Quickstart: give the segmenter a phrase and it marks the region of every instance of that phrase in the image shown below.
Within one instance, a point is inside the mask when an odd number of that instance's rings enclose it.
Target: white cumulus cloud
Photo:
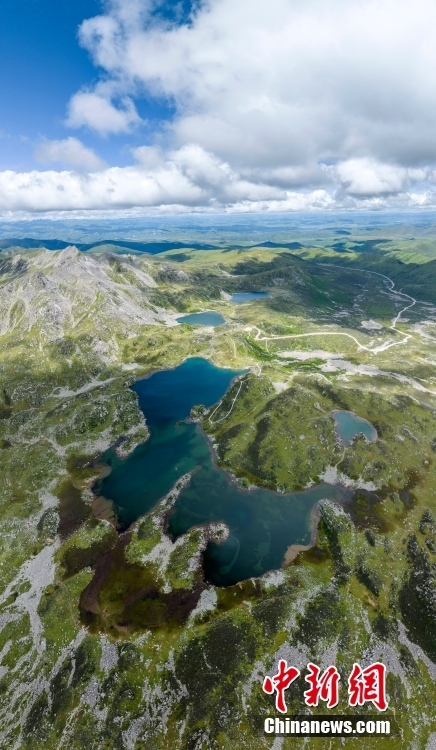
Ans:
[[[72,137],[61,140],[43,140],[37,147],[35,151],[35,156],[36,160],[43,164],[58,163],[81,170],[97,171],[103,169],[105,165],[104,161],[97,155],[93,149],[86,147],[79,139]]]
[[[102,135],[117,134],[131,131],[132,127],[139,124],[141,120],[131,99],[127,96],[123,97],[118,108],[116,107],[108,96],[101,93],[97,91],[80,91],[73,96],[69,103],[66,124],[74,128],[85,126],[95,130]]]
[[[336,171],[340,181],[346,193],[356,196],[373,196],[397,194],[405,189],[409,182],[408,170],[402,167],[384,163],[379,163],[371,159],[357,158],[348,160],[338,164]]]
[[[132,208],[145,208],[162,206],[199,207],[210,210],[220,207],[226,208],[243,201],[285,201],[289,195],[285,191],[267,184],[251,182],[241,177],[226,164],[197,146],[187,146],[166,154],[155,148],[142,147],[133,151],[138,163],[128,167],[112,167],[91,173],[52,170],[21,173],[10,171],[0,172],[0,211],[41,211],[96,210]]]
[[[234,165],[256,168],[287,168],[330,161],[365,158],[409,167],[436,161],[436,6],[433,0],[279,0],[219,0],[209,0],[198,5],[189,24],[171,25],[157,22],[146,12],[150,4],[121,0],[109,4],[107,13],[82,23],[80,40],[115,86],[130,92],[136,88],[173,101],[178,111],[171,128],[175,145],[195,143]]]

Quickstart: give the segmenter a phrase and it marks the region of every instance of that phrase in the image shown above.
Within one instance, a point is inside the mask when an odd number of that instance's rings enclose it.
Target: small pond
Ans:
[[[365,419],[358,416],[351,411],[341,410],[334,410],[330,413],[335,420],[335,425],[336,431],[344,445],[348,446],[356,435],[363,434],[369,442],[375,442],[377,439],[377,431],[371,423]]]
[[[203,311],[205,312],[194,313],[183,316],[176,319],[179,324],[186,324],[194,326],[208,326],[217,327],[226,323],[225,318],[219,313],[215,311]]]
[[[235,292],[232,296],[230,300],[232,302],[238,303],[242,303],[251,301],[256,300],[268,298],[271,296],[268,292],[263,292]]]

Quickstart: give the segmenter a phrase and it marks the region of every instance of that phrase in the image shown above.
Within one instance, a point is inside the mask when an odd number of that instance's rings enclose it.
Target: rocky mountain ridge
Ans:
[[[111,325],[128,336],[130,326],[161,324],[174,324],[174,316],[163,308],[153,306],[149,300],[149,292],[157,287],[156,281],[144,267],[144,262],[125,255],[121,261],[109,254],[89,256],[79,252],[74,246],[58,252],[43,250],[23,256],[19,254],[0,262],[0,335],[10,333],[19,334],[38,329],[40,334],[48,340],[64,336],[83,324],[88,318],[105,339],[110,332]]]

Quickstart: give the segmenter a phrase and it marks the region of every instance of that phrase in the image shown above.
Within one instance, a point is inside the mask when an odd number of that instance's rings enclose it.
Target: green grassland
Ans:
[[[263,734],[262,718],[274,714],[273,701],[260,690],[264,675],[273,671],[282,657],[304,670],[306,663],[337,664],[344,684],[354,662],[383,660],[388,666],[389,712],[398,724],[397,748],[424,750],[436,726],[436,474],[436,395],[434,243],[424,238],[415,243],[396,238],[386,243],[349,237],[300,247],[172,251],[156,256],[31,252],[11,254],[0,263],[0,492],[2,592],[0,596],[0,731],[2,746],[27,750],[151,750],[263,750],[307,747],[304,739],[286,739],[279,745]],[[195,529],[173,544],[165,533],[165,518],[178,489],[124,534],[98,514],[91,488],[102,469],[100,455],[111,445],[123,456],[147,437],[147,429],[130,386],[137,377],[155,369],[174,366],[190,356],[205,356],[217,365],[250,369],[215,408],[201,416],[202,429],[215,441],[217,462],[240,482],[285,491],[300,489],[329,476],[348,484],[355,492],[343,509],[325,501],[320,505],[315,545],[278,572],[221,590],[204,583],[200,555],[208,538],[204,529]],[[347,449],[337,440],[331,410],[347,409],[372,422],[379,436],[374,444],[357,437]],[[222,312],[227,325],[213,329],[174,325],[177,314],[210,309]],[[233,291],[269,291],[270,298],[237,306],[228,299]],[[287,694],[290,715],[301,712],[305,680],[296,681]],[[359,738],[359,748],[391,748],[393,738]],[[392,321],[409,302],[395,290],[418,300],[392,327]],[[338,713],[357,713],[348,707],[343,683]],[[340,747],[322,739],[311,739],[311,748]],[[361,714],[376,713],[367,705]],[[322,705],[313,713],[328,713]]]

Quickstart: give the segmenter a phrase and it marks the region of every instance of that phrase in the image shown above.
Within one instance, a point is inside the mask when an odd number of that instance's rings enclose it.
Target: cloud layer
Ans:
[[[135,164],[131,167],[103,169],[98,174],[82,175],[66,172],[3,173],[0,177],[0,204],[10,210],[45,210],[87,208],[174,206],[207,210],[290,210],[298,208],[369,207],[435,205],[436,123],[436,5],[433,0],[297,0],[208,0],[197,5],[189,23],[174,25],[157,17],[153,0],[108,0],[105,13],[82,23],[79,42],[88,50],[102,74],[95,87],[75,93],[68,104],[67,125],[73,128],[88,128],[105,136],[130,132],[143,124],[133,102],[145,94],[171,104],[177,113],[171,122],[164,122],[155,138],[163,150],[147,146],[134,151]],[[40,157],[81,168],[98,169],[98,157],[72,138],[40,146]]]
[[[429,189],[418,192],[404,190],[411,181],[409,170],[367,160],[350,160],[325,170],[325,186],[302,190],[284,188],[280,183],[283,177],[278,169],[265,170],[257,175],[258,179],[249,179],[215,156],[196,145],[189,145],[166,153],[154,147],[141,147],[134,150],[135,164],[128,167],[111,167],[88,173],[79,170],[58,172],[53,170],[19,173],[8,171],[0,172],[0,205],[3,212],[18,212],[95,211],[137,209],[168,211],[277,211],[403,207],[436,206],[436,193]],[[56,152],[57,146],[52,144],[46,150]]]

